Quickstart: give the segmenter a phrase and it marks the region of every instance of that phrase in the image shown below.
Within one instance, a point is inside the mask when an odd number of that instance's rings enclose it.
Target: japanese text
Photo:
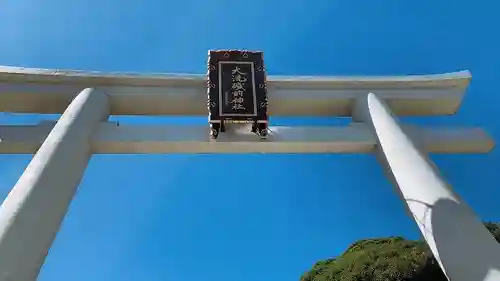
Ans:
[[[248,81],[247,77],[247,73],[242,72],[240,68],[237,65],[232,71],[231,99],[230,102],[232,106],[232,110],[247,110],[243,105],[244,101],[244,94],[246,90],[245,86],[247,81]]]

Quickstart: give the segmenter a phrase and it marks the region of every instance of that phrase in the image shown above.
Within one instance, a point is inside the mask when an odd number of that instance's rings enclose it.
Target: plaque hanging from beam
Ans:
[[[263,58],[263,53],[259,52],[232,50],[220,50],[216,51],[209,51],[208,72],[208,98],[209,118],[212,128],[211,133],[213,138],[217,138],[219,132],[225,132],[225,124],[232,123],[249,123],[253,124],[252,131],[264,138],[267,136],[267,109],[268,105],[267,94],[266,75]]]

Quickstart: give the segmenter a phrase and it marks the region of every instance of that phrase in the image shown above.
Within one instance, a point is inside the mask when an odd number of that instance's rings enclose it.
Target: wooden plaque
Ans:
[[[257,52],[230,50],[221,50],[219,51],[210,51],[208,65],[208,102],[209,106],[210,122],[214,123],[225,122],[259,122],[267,121],[267,94],[266,77],[262,52]]]

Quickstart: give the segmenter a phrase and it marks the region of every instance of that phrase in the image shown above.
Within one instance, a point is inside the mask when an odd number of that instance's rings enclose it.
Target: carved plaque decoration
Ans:
[[[236,50],[220,50],[216,51],[209,51],[208,68],[208,106],[211,123],[236,122],[234,123],[247,122],[267,122],[267,95],[266,76],[262,52],[256,52]]]

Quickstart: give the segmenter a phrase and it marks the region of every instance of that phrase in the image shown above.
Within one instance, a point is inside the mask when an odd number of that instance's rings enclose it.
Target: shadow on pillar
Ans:
[[[434,237],[435,243],[439,257],[445,268],[455,268],[454,272],[447,272],[448,277],[452,280],[500,280],[495,278],[500,277],[500,246],[493,236],[484,225],[469,208],[449,199],[440,199],[433,206],[417,200],[407,199],[408,202],[416,202],[426,205],[430,210],[430,219],[431,225],[425,230],[432,233],[429,238]],[[492,245],[499,246],[497,247],[490,247]],[[454,214],[452,217],[448,214]],[[452,276],[456,274],[461,276]]]

